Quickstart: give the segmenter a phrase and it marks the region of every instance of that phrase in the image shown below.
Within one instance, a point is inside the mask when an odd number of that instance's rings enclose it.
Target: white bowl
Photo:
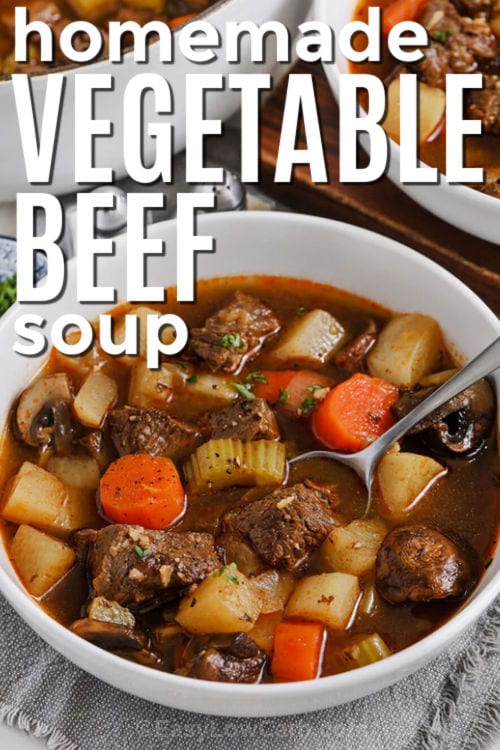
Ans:
[[[17,192],[40,189],[57,194],[76,191],[78,187],[74,181],[74,156],[75,152],[74,133],[74,91],[75,73],[113,74],[115,78],[114,92],[101,92],[96,95],[95,117],[115,121],[114,138],[97,138],[96,143],[96,166],[109,166],[114,170],[116,178],[124,177],[122,104],[124,90],[131,77],[145,70],[145,66],[135,64],[131,54],[126,54],[121,65],[112,65],[105,60],[83,67],[75,67],[66,71],[66,84],[64,105],[51,186],[30,187],[27,181],[14,101],[13,88],[10,80],[0,80],[0,127],[2,135],[0,142],[0,202],[14,200]],[[159,73],[166,77],[172,88],[175,111],[171,116],[158,116],[153,111],[151,97],[145,97],[145,122],[170,122],[174,125],[176,153],[184,149],[185,143],[185,77],[189,74],[237,74],[250,73],[256,69],[258,73],[270,73],[276,82],[287,70],[287,66],[276,63],[271,52],[267,56],[267,62],[256,66],[250,61],[248,44],[242,44],[241,62],[229,65],[225,60],[225,24],[229,21],[249,20],[259,24],[272,20],[279,20],[294,32],[306,16],[312,0],[266,0],[260,3],[253,0],[220,0],[214,7],[202,14],[203,18],[221,30],[222,44],[218,52],[218,60],[210,64],[198,65],[188,62],[181,54],[178,43],[179,34],[174,34],[175,63],[167,65],[160,63],[158,44],[151,45],[148,72]],[[226,120],[240,108],[240,95],[226,87],[226,91],[212,91],[207,96],[207,117]],[[38,75],[31,78],[34,102],[38,112],[43,112],[47,75]],[[153,160],[155,145],[153,139],[146,139],[144,146],[144,161]]]
[[[440,175],[440,184],[434,185],[401,184],[400,179],[400,146],[390,139],[390,161],[387,174],[391,180],[415,201],[440,218],[473,235],[496,244],[500,244],[500,200],[464,186],[448,184],[444,175]],[[314,13],[316,18],[331,25],[338,33],[340,29],[352,20],[360,0],[315,0]],[[324,69],[335,97],[339,102],[339,74],[349,73],[349,65],[347,59],[337,50],[335,64],[325,64]],[[365,150],[369,151],[369,138],[362,134],[361,142]]]
[[[424,257],[393,241],[355,227],[322,219],[282,213],[240,213],[201,216],[198,232],[216,237],[216,253],[198,255],[198,278],[250,274],[267,274],[293,276],[331,284],[368,298],[398,311],[419,311],[433,316],[440,322],[449,345],[466,359],[471,358],[500,334],[500,324],[495,316],[469,289],[447,272]],[[154,702],[202,713],[233,716],[270,716],[306,712],[353,700],[386,687],[417,669],[439,653],[479,616],[500,591],[500,558],[498,554],[472,595],[457,614],[437,631],[414,645],[378,663],[354,671],[309,682],[271,685],[233,685],[193,680],[140,666],[101,650],[73,634],[50,617],[27,595],[9,561],[5,548],[0,546],[0,590],[34,630],[56,649],[80,667],[112,685]],[[11,404],[21,388],[40,368],[40,360],[19,357],[12,352],[15,336],[12,325],[22,309],[16,305],[0,322],[0,347],[3,359],[0,398],[0,424],[6,420]],[[165,239],[167,258],[151,258],[149,277],[166,286],[175,284],[175,221],[152,226],[151,236]],[[50,323],[63,313],[78,312],[93,318],[105,310],[105,306],[76,304],[75,261],[70,261],[68,286],[63,297],[42,310]],[[101,285],[116,285],[121,296],[125,287],[125,239],[122,235],[117,242],[117,258],[101,258],[99,276]],[[23,305],[22,312],[40,311],[40,306]],[[500,393],[500,376],[496,376],[496,389]]]

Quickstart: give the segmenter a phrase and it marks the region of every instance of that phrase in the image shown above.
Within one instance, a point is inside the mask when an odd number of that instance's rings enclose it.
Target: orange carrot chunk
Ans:
[[[399,391],[395,386],[381,379],[358,373],[332,389],[326,398],[313,415],[312,423],[314,435],[326,446],[337,451],[355,452],[366,447],[395,423],[390,409],[399,397]]]
[[[325,629],[321,624],[312,622],[282,622],[277,627],[274,634],[273,653],[271,667],[271,672],[276,679],[282,681],[295,681],[316,679],[320,675],[325,637]]]
[[[149,529],[166,529],[173,525],[186,510],[186,496],[175,466],[169,458],[141,455],[125,455],[111,464],[101,479],[100,486],[100,502],[104,513],[112,522],[141,525]]]
[[[172,18],[169,22],[169,25],[171,28],[175,28],[188,22],[192,20],[197,14],[195,13],[191,13]]]
[[[291,380],[297,373],[296,371],[265,371],[259,373],[260,379],[255,381],[253,388],[253,392],[257,398],[265,399],[269,404],[274,405],[278,404],[282,405],[287,400],[287,387]]]
[[[383,11],[383,33],[387,36],[398,23],[406,21],[416,21],[420,15],[423,9],[429,0],[396,0]]]

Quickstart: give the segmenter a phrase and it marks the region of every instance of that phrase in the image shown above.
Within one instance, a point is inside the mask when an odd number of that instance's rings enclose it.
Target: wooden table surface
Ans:
[[[326,148],[329,184],[317,185],[311,182],[309,168],[301,166],[296,167],[293,183],[289,185],[273,183],[283,107],[284,85],[269,99],[263,111],[261,149],[262,173],[262,187],[266,193],[295,209],[299,207],[306,213],[341,220],[376,231],[399,241],[419,251],[448,269],[478,293],[495,312],[500,316],[500,247],[469,235],[440,220],[414,202],[385,177],[373,184],[340,184],[338,180],[339,148],[337,106],[320,65],[299,64],[294,72],[313,74],[319,105]],[[302,132],[299,136],[298,147],[305,144]],[[499,236],[500,232],[500,208],[499,204]]]

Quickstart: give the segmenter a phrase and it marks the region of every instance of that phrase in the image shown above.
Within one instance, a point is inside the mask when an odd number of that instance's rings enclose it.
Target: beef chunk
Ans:
[[[466,15],[473,17],[474,16],[481,13],[491,13],[494,9],[496,0],[455,0],[456,3],[460,11]]]
[[[445,35],[457,34],[462,31],[463,24],[461,16],[453,2],[450,0],[430,0],[425,6],[419,18],[419,23],[427,29],[431,38],[437,33],[438,38],[442,32]]]
[[[219,568],[221,563],[212,535],[205,533],[146,530],[139,526],[119,525],[107,526],[90,537],[87,531],[76,533],[77,545],[81,536],[90,545],[88,560],[94,596],[101,596],[129,608],[151,605],[166,598],[180,589],[202,580],[211,572]]]
[[[85,447],[93,458],[97,461],[101,470],[105,470],[116,457],[116,453],[113,446],[110,441],[108,435],[101,430],[97,430],[87,434],[80,439],[79,443]]]
[[[251,545],[264,562],[274,568],[290,570],[296,569],[304,564],[309,553],[323,541],[336,522],[331,514],[328,501],[328,493],[320,488],[309,487],[305,484],[297,484],[291,487],[280,488],[261,499],[229,510],[224,517],[224,523],[227,530],[241,534]]]
[[[228,373],[238,373],[247,361],[257,353],[267,338],[279,331],[280,323],[270,308],[258,299],[238,291],[233,301],[206,320],[204,327],[192,330],[192,346],[197,355],[207,362],[212,371],[221,370]]]
[[[213,681],[239,683],[259,683],[267,656],[246,633],[237,633],[197,639],[192,646],[195,655],[187,661],[182,673],[192,678]]]
[[[96,529],[82,529],[75,533],[72,540],[75,553],[79,562],[86,565],[88,562],[90,551],[97,538],[98,532]]]
[[[484,133],[490,133],[494,135],[500,135],[500,75],[483,75],[483,90],[474,90],[469,93],[467,113],[470,119],[480,119],[482,123]]]
[[[377,590],[384,599],[392,603],[413,602],[424,602],[452,597],[463,597],[470,586],[472,579],[471,565],[457,545],[442,533],[421,523],[415,523],[393,529],[386,537],[377,555],[376,568],[376,578]]]
[[[370,320],[364,331],[358,336],[347,344],[336,356],[334,360],[334,364],[339,367],[345,368],[351,372],[359,371],[364,369],[365,359],[368,354],[375,344],[377,339],[377,325],[374,320]]]
[[[446,89],[446,74],[475,72],[480,64],[494,60],[496,56],[496,39],[486,21],[480,18],[473,20],[460,16],[451,0],[430,0],[420,20],[429,33],[430,43],[424,50],[424,59],[418,62],[415,67],[422,80],[431,86]]]
[[[127,406],[111,411],[108,420],[110,434],[116,449],[120,455],[131,454],[149,454],[153,456],[164,456],[169,457],[176,461],[180,461],[192,452],[201,441],[201,436],[194,427],[172,417],[160,410],[154,409],[146,409]]]
[[[263,399],[239,401],[227,408],[209,414],[209,428],[212,439],[224,438],[248,441],[263,439],[272,440],[279,438],[279,428],[274,414],[272,410]]]

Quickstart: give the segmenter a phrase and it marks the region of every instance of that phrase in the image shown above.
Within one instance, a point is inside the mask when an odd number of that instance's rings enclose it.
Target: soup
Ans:
[[[53,351],[45,368],[14,405],[1,448],[4,541],[24,587],[51,616],[78,635],[125,658],[192,678],[247,683],[311,679],[350,670],[390,656],[433,631],[456,612],[488,566],[497,538],[499,458],[495,441],[495,400],[489,384],[483,380],[435,413],[380,461],[373,504],[368,508],[366,491],[354,473],[336,462],[314,459],[288,465],[297,454],[323,446],[350,453],[365,447],[454,372],[455,363],[444,345],[438,322],[422,314],[395,315],[365,300],[313,282],[272,276],[201,281],[195,305],[169,303],[168,311],[182,315],[192,329],[189,346],[178,359],[165,358],[159,371],[149,371],[141,357],[110,358],[97,348],[75,359]],[[134,306],[115,310],[115,340],[123,340],[126,312],[143,320],[160,310]]]
[[[41,21],[51,26],[57,38],[65,27],[71,22],[77,20],[91,21],[101,27],[104,34],[109,22],[114,21],[122,22],[135,21],[141,25],[154,20],[159,20],[174,26],[181,24],[214,4],[216,0],[27,0],[23,5],[28,8],[30,21]],[[41,62],[38,38],[32,34],[30,48],[30,61],[26,64],[16,64],[14,57],[14,8],[20,4],[13,0],[3,0],[0,12],[0,76],[20,72],[46,72],[53,68],[65,65],[69,63],[56,44],[57,56],[55,64],[51,65]],[[82,33],[74,46],[80,44],[82,49],[86,49],[89,39]]]
[[[393,22],[404,20],[418,20],[429,33],[429,46],[424,49],[424,59],[415,64],[407,67],[392,59],[387,49],[382,63],[352,64],[352,72],[369,72],[383,79],[389,87],[389,107],[387,120],[399,120],[399,111],[397,101],[398,78],[403,73],[417,73],[421,83],[421,132],[420,159],[446,173],[445,105],[444,94],[446,75],[456,73],[483,73],[484,89],[471,91],[467,94],[465,106],[468,117],[481,120],[483,132],[482,136],[470,136],[466,139],[465,160],[467,166],[484,168],[486,172],[486,184],[474,187],[491,196],[500,197],[500,17],[496,0],[431,0],[409,3],[406,15],[402,13],[396,17],[395,6],[404,9],[400,0],[361,0],[356,12],[356,18],[365,20],[369,6],[381,7],[384,12],[384,26],[387,32]],[[389,124],[388,133],[397,140],[397,131]]]

